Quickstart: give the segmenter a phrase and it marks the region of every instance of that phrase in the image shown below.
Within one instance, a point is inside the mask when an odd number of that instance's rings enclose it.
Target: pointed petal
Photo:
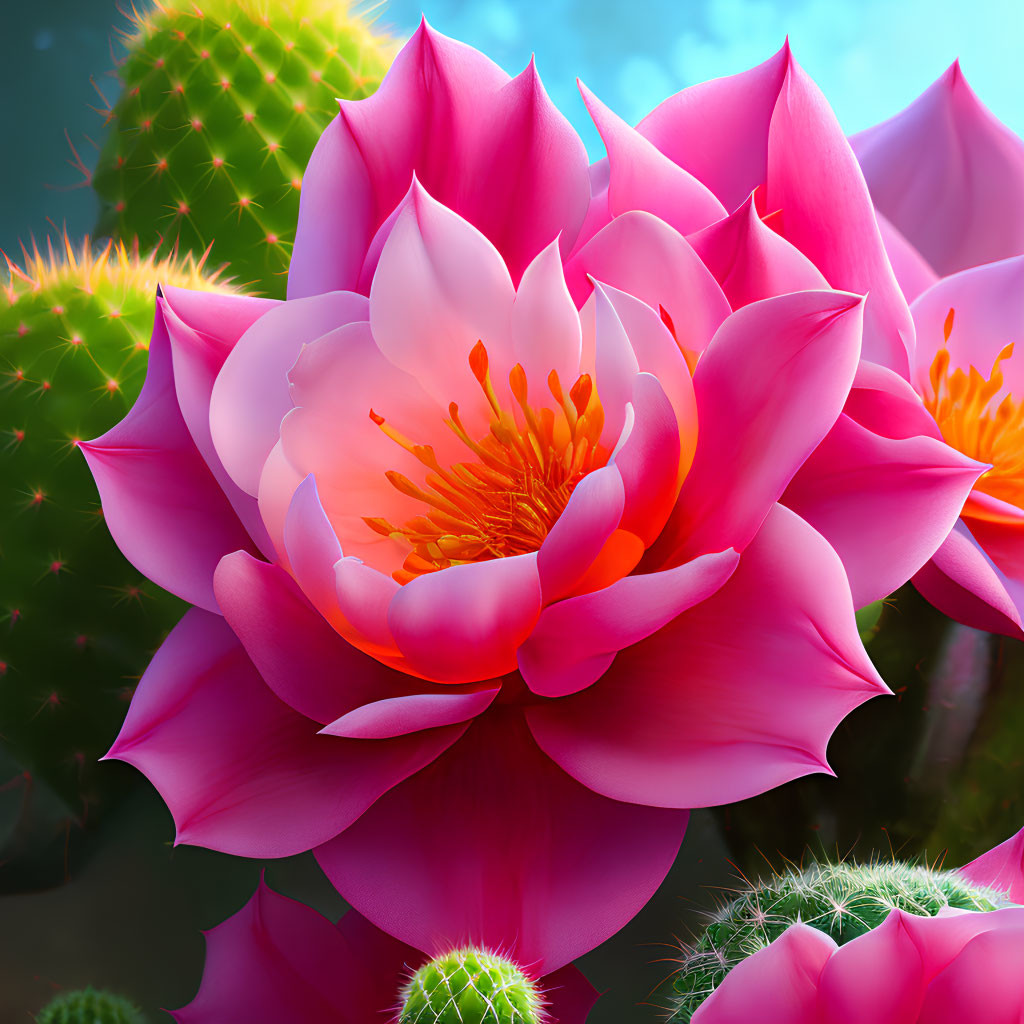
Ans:
[[[467,722],[484,712],[500,691],[500,687],[456,693],[446,692],[418,693],[400,697],[390,697],[354,709],[320,730],[320,734],[359,739],[381,739],[404,735],[421,730]]]
[[[958,870],[958,874],[977,884],[1005,893],[1011,902],[1024,905],[1024,828],[1018,833]]]

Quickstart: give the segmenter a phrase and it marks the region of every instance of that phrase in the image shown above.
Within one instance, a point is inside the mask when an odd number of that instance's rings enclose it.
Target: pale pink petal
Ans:
[[[515,294],[511,278],[498,251],[475,227],[433,200],[415,180],[406,203],[383,250],[370,293],[370,320],[374,338],[384,356],[414,377],[445,408],[455,400],[463,410],[483,405],[484,398],[468,367],[468,356],[479,340],[484,343],[492,364],[507,373],[515,363],[509,327]]]
[[[140,683],[119,736],[107,756],[126,761],[142,771],[157,788],[175,820],[177,842],[198,845],[241,856],[269,858],[295,855],[329,839],[357,819],[380,795],[433,760],[463,732],[466,726],[454,726],[372,743],[316,735],[319,725],[290,709],[270,691],[225,620],[202,610],[190,610],[155,656]]]
[[[838,418],[853,380],[860,352],[863,300],[836,292],[802,292],[752,303],[733,314],[711,342],[697,366],[694,377],[699,437],[696,455],[671,519],[652,550],[652,564],[663,564],[730,547],[740,550],[749,542],[774,503]]]
[[[479,52],[432,30],[424,22],[396,59],[380,88],[367,100],[341,102],[341,112],[319,141],[304,176],[298,228],[289,277],[289,298],[356,287],[370,241],[405,193],[414,172],[436,198],[478,227],[503,254],[516,281],[536,254],[561,234],[563,247],[568,253],[586,214],[589,197],[587,159],[582,141],[546,96],[532,64],[514,80]]]
[[[305,344],[349,322],[368,320],[368,303],[365,297],[347,292],[335,292],[280,304],[261,317],[242,337],[226,358],[213,386],[209,414],[212,439],[221,462],[234,482],[250,495],[256,496],[263,465],[279,437],[281,420],[293,405],[289,389],[288,372]]]
[[[283,537],[287,561],[291,572],[307,600],[329,621],[336,619],[339,611],[337,598],[335,564],[343,557],[342,549],[321,505],[314,476],[310,473],[294,491],[285,519]]]
[[[688,172],[661,153],[658,148],[606,106],[582,84],[578,83],[586,106],[600,133],[608,153],[610,176],[608,195],[610,213],[614,216],[634,210],[643,210],[655,215],[683,234],[698,230],[726,215],[726,209],[710,190]]]
[[[817,986],[819,977],[836,950],[836,944],[828,935],[807,925],[797,924],[790,927],[775,941],[738,963],[693,1016],[693,1024],[790,1024],[822,1024],[817,1008]]]
[[[646,640],[619,653],[612,668],[590,688],[572,696],[531,706],[526,713],[532,731],[543,749],[580,782],[612,798],[663,806],[694,807],[739,801],[811,772],[829,771],[824,757],[828,740],[838,721],[868,698],[888,691],[869,662],[857,632],[853,607],[843,565],[824,539],[790,511],[776,505],[729,580],[719,591]]]
[[[894,225],[880,212],[876,208],[876,217],[886,252],[901,290],[907,301],[911,302],[939,280],[939,276],[918,251]]]
[[[158,311],[149,353],[148,375],[137,401],[125,418],[99,439],[79,444],[92,472],[100,494],[106,526],[126,558],[153,582],[191,603],[215,612],[217,606],[213,591],[213,573],[222,555],[252,546],[247,533],[197,449],[183,419],[175,392],[169,342],[162,314]]]
[[[636,644],[721,588],[735,570],[740,557],[732,550],[703,556],[676,568],[647,575],[629,575],[601,590],[563,600],[545,609],[528,639],[518,651],[518,666],[530,689],[544,697],[560,697],[580,691],[598,679],[621,649]]]
[[[1024,904],[1024,828],[1016,834],[986,853],[959,869],[958,873],[974,883],[1006,893],[1010,901],[1017,904]]]
[[[636,297],[658,312],[661,306],[670,317],[678,345],[686,351],[701,353],[730,312],[729,303],[713,276],[683,236],[652,215],[642,212],[630,212],[617,217],[603,228],[566,263],[565,274],[569,290],[579,307],[591,293],[591,278]]]
[[[596,373],[596,386],[604,411],[605,420],[602,439],[606,445],[621,435],[626,417],[626,406],[631,401],[633,380],[640,370],[632,345],[608,292],[595,280],[594,287],[594,362]]]
[[[547,380],[552,370],[556,371],[564,389],[571,387],[579,373],[581,338],[579,316],[566,286],[557,244],[553,242],[537,256],[524,273],[517,292],[511,315],[511,330],[514,358],[524,369],[531,388],[530,399],[536,403],[538,394],[548,397]]]
[[[923,255],[941,276],[1024,252],[1024,143],[984,106],[965,80],[957,61],[902,113],[853,137],[852,141],[876,205]]]
[[[908,581],[939,548],[956,522],[975,481],[985,468],[937,439],[921,436],[895,440],[874,433],[844,414],[794,477],[780,500],[824,535],[842,558],[849,577],[856,608],[887,596]]]
[[[354,557],[346,557],[339,560],[334,568],[338,609],[354,632],[354,639],[360,647],[377,656],[391,656],[397,653],[397,645],[389,624],[390,606],[402,589],[394,579]]]
[[[275,552],[277,561],[288,568],[284,539],[285,523],[294,493],[304,478],[285,456],[282,444],[279,440],[268,456],[261,473],[258,497],[258,507]]]
[[[826,289],[829,285],[824,276],[802,252],[766,225],[758,214],[752,196],[730,215],[696,233],[689,235],[687,239],[718,281],[735,310],[754,301],[789,292]]]
[[[607,801],[579,785],[547,759],[531,740],[516,708],[498,706],[474,721],[459,744],[375,805],[356,825],[316,851],[317,860],[347,902],[397,938],[423,949],[477,942],[506,950],[538,974],[557,969],[598,944],[632,918],[654,893],[676,856],[686,823],[686,813]]]
[[[358,707],[320,729],[320,734],[360,739],[382,739],[409,734],[416,731],[467,722],[484,712],[501,690],[497,687],[464,692],[444,692],[418,693],[396,697],[391,697]]]
[[[515,652],[533,628],[541,609],[541,591],[536,552],[478,562],[459,564],[418,577],[398,589],[390,603],[387,620],[396,643],[414,671],[436,681],[467,682],[495,678],[515,669]]]

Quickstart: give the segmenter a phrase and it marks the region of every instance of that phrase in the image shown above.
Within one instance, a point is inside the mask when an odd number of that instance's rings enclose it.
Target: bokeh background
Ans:
[[[899,111],[958,57],[971,84],[997,115],[1019,132],[1024,128],[1024,4],[1016,0],[671,0],[422,0],[423,11],[436,28],[481,48],[511,73],[519,72],[534,52],[547,90],[575,124],[595,158],[602,150],[574,86],[577,75],[629,121],[635,121],[670,93],[694,82],[742,70],[774,53],[788,33],[797,58],[821,85],[848,131],[855,131]],[[211,927],[242,904],[254,888],[259,866],[193,848],[171,849],[171,819],[156,797],[145,789],[108,825],[100,846],[75,881],[53,891],[0,897],[0,1021],[28,1022],[53,990],[91,984],[118,989],[140,1001],[156,1022],[159,1006],[179,1006],[194,994],[203,960],[201,929]],[[111,27],[122,20],[113,0],[0,0],[0,248],[16,253],[19,240],[64,223],[73,237],[93,228],[96,202],[81,180],[94,158],[103,119],[90,106],[105,107],[92,86],[113,97]],[[600,988],[612,991],[591,1017],[591,1024],[657,1021],[655,986],[671,972],[673,934],[684,935],[700,907],[710,905],[735,874],[720,834],[721,818],[696,813],[679,863],[651,904],[627,929],[580,964]],[[345,909],[308,856],[269,865],[269,883],[335,917]],[[422,8],[414,0],[393,0],[374,15],[401,36],[414,30]]]

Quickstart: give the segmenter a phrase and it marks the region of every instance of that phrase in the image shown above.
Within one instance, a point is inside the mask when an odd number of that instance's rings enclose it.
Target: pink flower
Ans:
[[[191,1004],[171,1014],[180,1024],[365,1024],[392,1020],[403,984],[428,957],[381,932],[351,909],[334,925],[310,908],[274,892],[262,884],[243,909],[206,934],[207,956],[201,987]],[[541,980],[551,1024],[583,1024],[598,995],[574,967],[565,967]]]
[[[802,924],[792,926],[771,944],[738,964],[693,1016],[693,1024],[745,1024],[753,1019],[763,1024],[947,1024],[1017,1024],[1024,1016],[1024,989],[1019,972],[1024,959],[1024,906],[1014,906],[983,913],[947,909],[934,918],[893,911],[882,924],[839,948],[827,934]],[[1004,892],[1015,903],[1024,899],[1024,830],[959,871],[976,884]]]
[[[511,946],[519,960],[551,972],[597,944],[631,918],[663,880],[683,838],[688,808],[742,799],[827,766],[824,749],[836,723],[868,697],[886,691],[857,638],[849,579],[833,547],[801,516],[812,515],[838,536],[879,535],[864,510],[883,511],[904,539],[868,556],[854,592],[876,598],[921,566],[949,531],[980,469],[935,439],[872,433],[855,415],[871,423],[877,404],[919,399],[895,373],[860,363],[864,300],[807,278],[794,294],[749,297],[735,309],[683,235],[648,212],[628,212],[595,233],[576,137],[547,101],[532,71],[511,82],[478,53],[421,28],[375,98],[345,107],[309,167],[287,302],[202,295],[168,287],[160,294],[146,387],[126,420],[84,449],[101,491],[107,524],[126,556],[159,584],[195,604],[153,659],[110,754],[140,768],[159,789],[174,815],[178,840],[246,856],[279,857],[311,849],[346,900],[378,926],[419,949],[434,941]]]

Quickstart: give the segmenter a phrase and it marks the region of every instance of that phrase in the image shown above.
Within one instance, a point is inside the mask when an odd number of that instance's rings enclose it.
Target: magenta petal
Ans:
[[[537,749],[515,708],[495,708],[474,722],[461,741],[429,767],[389,793],[348,830],[315,852],[320,864],[344,898],[379,927],[421,949],[475,942],[504,949],[538,975],[559,968],[612,935],[646,903],[671,867],[685,828],[687,813],[623,804],[596,795],[572,780]]]
[[[99,489],[106,526],[126,558],[155,583],[191,603],[215,612],[218,608],[213,592],[213,572],[224,554],[252,546],[248,535],[198,450],[181,415],[175,391],[169,342],[163,316],[158,310],[149,355],[147,378],[138,399],[126,417],[98,440],[79,443]]]
[[[526,713],[533,734],[546,752],[581,783],[612,798],[660,806],[698,807],[744,799],[811,772],[829,770],[824,756],[828,740],[839,721],[868,698],[888,691],[869,662],[857,632],[853,607],[842,563],[824,539],[792,512],[776,505],[725,586],[647,639],[619,653],[613,666],[592,687],[570,697],[531,706]]]
[[[918,394],[906,379],[890,370],[862,359],[856,373],[853,386],[843,411],[861,425],[883,437],[901,439],[922,436],[942,441],[942,436],[934,419],[925,407]]]
[[[446,692],[420,693],[388,698],[356,708],[323,728],[320,734],[359,739],[384,739],[408,734],[419,730],[457,724],[469,721],[486,710],[500,691],[499,687],[459,693]]]
[[[218,456],[234,482],[250,495],[257,495],[261,471],[271,450],[278,441],[281,421],[293,405],[289,391],[288,372],[305,344],[349,322],[368,320],[368,304],[365,297],[346,292],[336,292],[280,304],[262,317],[247,331],[228,355],[215,381],[210,401],[210,430]]]
[[[599,993],[574,966],[566,966],[543,979],[543,989],[547,1005],[547,1011],[551,1019],[551,1024],[585,1024],[588,1014],[599,998]]]
[[[530,636],[518,651],[519,669],[532,691],[544,697],[560,697],[583,690],[601,676],[617,652],[646,638],[673,619],[720,589],[735,569],[740,557],[731,550],[699,557],[693,561],[662,572],[624,577],[604,589],[561,601],[545,609]]]
[[[230,351],[251,326],[269,311],[282,305],[281,300],[194,290],[161,284],[160,291],[177,315],[194,330],[215,340],[225,353]]]
[[[654,549],[658,564],[732,547],[742,551],[793,476],[835,423],[849,392],[859,358],[863,300],[836,292],[802,292],[753,303],[734,313],[716,335],[699,362],[694,376],[699,436],[695,459],[683,486],[674,513]]]
[[[250,661],[241,643],[222,618],[194,608],[186,614],[154,657],[140,683],[122,729],[108,755],[132,764],[147,776],[167,803],[175,822],[178,841],[242,856],[269,858],[295,855],[329,839],[352,823],[383,793],[433,760],[463,732],[466,726],[454,726],[371,743],[317,735],[318,724],[292,710],[273,694]]]
[[[829,285],[822,273],[803,253],[766,225],[757,213],[752,196],[734,212],[700,231],[688,236],[688,240],[719,282],[734,310],[756,300],[796,291],[828,289]]]
[[[215,577],[217,597],[225,617],[268,686],[285,703],[316,722],[326,724],[360,706],[387,697],[422,691],[425,684],[403,673],[393,671],[350,645],[312,608],[288,574],[278,566],[259,561],[241,551],[223,558]]]
[[[587,108],[599,131],[608,153],[610,176],[608,195],[610,213],[614,216],[633,210],[642,210],[654,214],[683,234],[698,230],[723,217],[727,210],[710,190],[688,172],[661,153],[658,148],[606,106],[580,82],[579,87]]]
[[[587,474],[574,489],[566,507],[542,543],[537,556],[537,567],[545,604],[549,604],[567,594],[583,576],[600,552],[608,538],[619,525],[625,500],[622,478],[616,466],[608,465]]]
[[[986,853],[959,869],[958,873],[973,882],[1005,893],[1011,902],[1024,905],[1024,828],[1016,834]]]
[[[965,79],[957,61],[902,113],[853,137],[852,142],[877,206],[942,276],[976,265],[988,263],[1024,252],[1024,143],[982,104]]]
[[[836,944],[828,935],[807,925],[797,924],[787,929],[779,938],[736,965],[722,983],[698,1009],[693,1017],[693,1024],[804,1024],[823,1024],[817,1008],[817,987],[819,977],[836,950]]]
[[[541,609],[541,591],[536,552],[478,562],[460,564],[420,576],[399,588],[390,603],[387,620],[398,646],[414,670],[431,679],[450,682],[467,682],[499,677],[515,668],[515,651],[529,634]]]
[[[877,435],[844,414],[798,472],[780,500],[826,537],[842,558],[849,577],[856,608],[887,596],[908,581],[939,548],[956,522],[975,481],[986,468],[932,437],[914,437],[896,440]]]
[[[1024,635],[1020,610],[1024,605],[1024,585],[1016,584],[999,571],[961,520],[957,524],[932,558],[912,579],[916,588],[931,604],[950,617],[974,628],[1020,638]]]

